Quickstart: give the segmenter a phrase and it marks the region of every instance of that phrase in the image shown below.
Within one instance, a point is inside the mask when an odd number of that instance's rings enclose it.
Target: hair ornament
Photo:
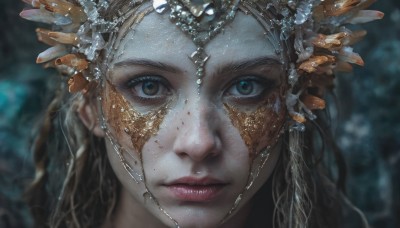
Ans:
[[[100,17],[100,13],[108,8],[108,2],[105,0],[101,0],[97,2],[93,0],[79,0],[79,5],[63,0],[22,0],[31,5],[33,9],[23,10],[19,15],[28,20],[54,25],[52,30],[40,28],[36,29],[38,40],[52,47],[39,54],[36,63],[45,63],[45,67],[53,67],[58,69],[64,75],[70,77],[67,81],[69,90],[72,93],[88,90],[89,82],[99,77],[98,73],[93,77],[93,72],[97,72],[94,66],[88,64],[93,61],[98,57],[99,51],[103,49],[105,45],[103,34],[112,32],[115,28],[116,22],[111,21],[106,21]]]
[[[289,42],[294,44],[292,48],[297,56],[288,63],[288,75],[289,89],[286,96],[286,103],[287,109],[294,122],[291,129],[304,130],[303,123],[308,119],[312,120],[316,118],[312,111],[325,108],[324,91],[333,85],[333,73],[341,71],[348,72],[352,70],[352,64],[364,65],[362,58],[350,47],[366,35],[366,31],[351,31],[344,25],[365,23],[382,18],[384,14],[378,11],[366,10],[376,0],[217,0],[153,0],[152,4],[156,13],[164,13],[169,10],[171,21],[192,39],[197,48],[190,57],[197,68],[197,84],[201,85],[205,65],[210,56],[205,53],[204,46],[233,19],[237,10],[253,13],[256,18],[267,18],[271,25],[264,24],[269,32],[279,27],[279,43]],[[119,24],[123,23],[124,17],[118,18],[113,21],[107,21],[101,16],[109,6],[108,0],[78,0],[73,3],[66,0],[22,0],[34,7],[21,12],[21,17],[34,21],[54,25],[52,30],[38,28],[36,32],[39,40],[52,47],[39,54],[36,63],[44,63],[46,67],[54,67],[69,77],[68,84],[70,93],[87,91],[92,81],[98,80],[101,76],[99,68],[92,64],[98,57],[99,53],[106,45],[105,34],[115,33]],[[132,6],[139,3],[132,1]]]

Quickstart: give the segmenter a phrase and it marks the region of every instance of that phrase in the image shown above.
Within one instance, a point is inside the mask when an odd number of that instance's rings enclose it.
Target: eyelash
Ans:
[[[233,101],[237,103],[241,103],[245,104],[249,102],[257,102],[265,97],[265,95],[273,89],[276,85],[277,84],[275,80],[266,79],[266,78],[258,76],[245,76],[243,77],[239,77],[230,83],[224,91],[226,92],[224,92],[228,99],[232,99]],[[254,85],[259,86],[261,91],[258,93],[254,95],[232,95],[232,93],[230,93],[231,89],[238,85],[238,83],[242,82],[244,81],[251,82],[253,87]]]
[[[161,76],[155,75],[153,76],[137,76],[134,78],[129,80],[125,83],[124,84],[124,88],[135,101],[145,104],[151,104],[149,105],[161,103],[166,99],[166,95],[170,94],[170,89],[171,87],[167,80]],[[145,82],[150,82],[157,83],[157,95],[148,95],[144,94],[143,89],[143,83],[147,83]],[[139,91],[138,92],[135,88],[140,85],[142,85]],[[161,93],[165,92],[165,94],[159,94],[161,89]],[[142,93],[145,95],[137,95],[140,94]]]
[[[168,80],[161,76],[155,75],[145,75],[143,76],[136,76],[133,78],[126,81],[123,85],[124,90],[126,91],[133,100],[144,105],[158,105],[163,103],[168,97],[171,93],[171,86]],[[243,104],[256,103],[263,99],[268,92],[273,88],[276,87],[276,81],[260,76],[239,76],[229,83],[227,87],[223,91],[222,95],[226,98],[228,102],[233,102],[239,104]],[[236,95],[230,90],[238,88],[234,88],[241,82],[250,82],[251,88],[257,90],[261,90],[257,94],[253,95],[241,95],[236,91]],[[146,95],[143,89],[143,83],[147,82],[152,82],[157,83],[157,95]],[[137,88],[140,84],[141,86],[139,89]],[[252,89],[251,93],[255,92]]]

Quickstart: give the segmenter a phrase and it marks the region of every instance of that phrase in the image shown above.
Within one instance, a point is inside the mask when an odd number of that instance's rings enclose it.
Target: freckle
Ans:
[[[184,125],[184,122],[182,120],[182,125]]]
[[[187,115],[190,115],[190,111],[189,112],[188,110]]]
[[[158,140],[153,141],[156,143],[158,143]]]
[[[134,163],[136,166],[138,162],[135,160]]]
[[[188,99],[185,99],[184,103],[187,104],[188,103]]]
[[[179,127],[177,127],[177,130],[179,130]]]

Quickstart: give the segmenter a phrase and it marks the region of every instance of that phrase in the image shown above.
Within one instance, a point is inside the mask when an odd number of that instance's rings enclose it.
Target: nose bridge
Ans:
[[[210,127],[209,121],[211,121],[210,116],[211,118],[211,113],[213,112],[212,107],[205,99],[198,98],[192,102],[187,102],[185,106],[185,110],[187,110],[186,116],[185,116],[187,120],[189,125],[191,125],[192,129],[196,128],[200,128],[203,130],[205,130]]]
[[[216,113],[215,106],[205,99],[199,98],[192,101],[186,100],[185,105],[181,114],[180,117],[182,121],[181,125],[182,125],[176,138],[174,145],[174,151],[181,156],[188,156],[193,160],[200,161],[209,156],[218,154],[221,145],[218,132],[218,119]]]

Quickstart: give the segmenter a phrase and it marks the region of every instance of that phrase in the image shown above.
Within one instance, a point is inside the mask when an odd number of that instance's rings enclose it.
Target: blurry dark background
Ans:
[[[338,76],[337,95],[340,109],[337,126],[337,140],[345,155],[348,165],[348,195],[355,205],[362,209],[373,227],[382,228],[400,228],[400,120],[400,50],[400,0],[380,0],[370,8],[385,12],[385,19],[360,26],[368,31],[368,37],[356,46],[355,50],[360,53],[366,63],[366,67],[356,67],[352,74]],[[58,76],[54,72],[46,70],[35,64],[36,55],[47,48],[36,41],[35,30],[37,24],[23,20],[17,15],[26,6],[18,0],[1,0],[0,5],[0,151],[0,227],[27,227],[30,221],[28,212],[21,199],[22,188],[34,174],[28,149],[33,135],[32,129],[46,102],[46,84],[49,78]]]

